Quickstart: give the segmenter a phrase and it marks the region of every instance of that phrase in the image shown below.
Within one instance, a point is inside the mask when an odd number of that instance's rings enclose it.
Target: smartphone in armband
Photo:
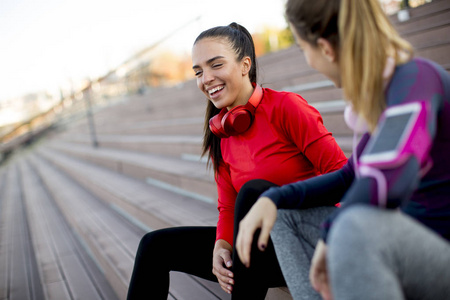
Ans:
[[[361,156],[358,164],[372,167],[380,169],[387,169],[396,167],[405,161],[410,155],[414,155],[418,160],[422,168],[428,159],[428,153],[431,147],[431,136],[429,132],[427,122],[431,107],[429,101],[417,101],[389,107],[383,112],[377,127],[372,135]]]

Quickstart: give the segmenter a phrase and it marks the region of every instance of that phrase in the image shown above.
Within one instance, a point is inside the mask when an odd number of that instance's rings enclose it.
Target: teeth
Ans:
[[[210,95],[211,95],[216,92],[223,89],[225,87],[221,86],[219,87],[217,87],[208,91]]]

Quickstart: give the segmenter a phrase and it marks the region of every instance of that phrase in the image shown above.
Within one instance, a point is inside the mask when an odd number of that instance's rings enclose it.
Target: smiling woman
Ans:
[[[213,102],[216,107],[221,109],[226,107],[229,110],[238,105],[245,105],[253,91],[253,87],[248,80],[244,80],[249,71],[252,66],[250,57],[246,57],[239,65],[236,62],[234,51],[226,41],[217,41],[213,39],[204,39],[199,41],[194,45],[192,53],[192,59],[195,64],[193,68],[197,79],[197,84],[200,90]],[[211,57],[215,53],[221,53],[221,55]],[[241,77],[233,75],[237,73],[241,73]]]
[[[252,37],[247,29],[235,23],[225,26],[214,27],[201,33],[195,41],[192,50],[193,67],[199,89],[207,99],[204,133],[203,154],[207,154],[214,168],[217,186],[219,218],[216,227],[177,227],[150,232],[143,237],[139,246],[127,299],[137,299],[150,289],[157,299],[167,299],[169,271],[180,271],[218,282],[223,290],[231,294],[233,299],[264,299],[269,287],[276,287],[285,285],[272,244],[268,242],[263,253],[255,248],[251,267],[244,266],[236,255],[233,247],[240,221],[246,214],[260,194],[270,187],[282,185],[339,169],[348,160],[325,127],[317,110],[312,107],[298,94],[276,91],[258,86],[255,49]]]

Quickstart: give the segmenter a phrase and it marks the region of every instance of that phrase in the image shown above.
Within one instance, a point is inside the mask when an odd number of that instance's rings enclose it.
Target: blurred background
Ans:
[[[284,0],[238,1],[177,0],[153,1],[131,0],[127,1],[87,0],[1,0],[0,7],[0,90],[0,138],[6,141],[11,137],[26,131],[17,127],[50,110],[57,114],[64,108],[82,98],[83,89],[92,88],[91,100],[94,105],[107,99],[138,92],[142,93],[152,88],[173,85],[193,78],[190,56],[191,46],[196,36],[202,31],[213,26],[229,24],[234,21],[243,24],[254,36],[258,56],[289,47],[294,43],[284,18]],[[403,0],[380,0],[388,14],[395,14],[405,5]],[[432,0],[411,0],[408,5],[414,7]]]
[[[81,99],[83,91],[88,86],[92,87],[92,102],[96,103],[105,99],[148,90],[160,86],[169,86],[193,78],[190,56],[191,47],[196,36],[205,29],[219,25],[226,25],[234,21],[241,23],[254,34],[258,49],[258,55],[289,46],[292,42],[285,29],[282,0],[246,1],[230,0],[225,3],[221,1],[187,0],[150,1],[134,0],[127,1],[87,0],[74,1],[70,0],[3,0],[0,4],[0,83],[0,135],[7,133],[15,126],[51,109],[58,111],[70,103]]]
[[[237,21],[250,31],[255,41],[259,71],[258,80],[265,87],[299,93],[321,113],[325,124],[348,157],[352,148],[352,134],[343,121],[344,102],[342,92],[326,78],[309,67],[294,41],[284,17],[284,0],[217,1],[213,0],[115,1],[94,0],[0,0],[0,300],[49,299],[125,299],[136,251],[140,238],[148,231],[166,227],[184,225],[215,225],[217,218],[217,193],[213,175],[201,153],[206,100],[196,85],[191,59],[191,47],[198,34],[208,28]],[[393,25],[414,47],[417,55],[432,59],[450,72],[450,0],[380,0]],[[217,285],[193,276],[172,272],[169,299],[230,299]],[[290,299],[288,289],[270,289],[267,299]]]

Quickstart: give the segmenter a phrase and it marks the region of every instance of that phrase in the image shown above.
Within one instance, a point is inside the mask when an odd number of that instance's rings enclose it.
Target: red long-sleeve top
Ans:
[[[223,138],[221,142],[221,150],[224,162],[218,168],[216,179],[218,191],[218,201],[219,219],[217,225],[216,240],[222,239],[233,245],[234,210],[236,197],[243,184],[253,179],[264,179],[279,185],[283,185],[340,169],[346,163],[347,159],[331,134],[325,127],[318,111],[307,103],[301,96],[288,92],[279,92],[263,87],[264,96],[256,110],[254,120],[249,130],[240,135]]]

